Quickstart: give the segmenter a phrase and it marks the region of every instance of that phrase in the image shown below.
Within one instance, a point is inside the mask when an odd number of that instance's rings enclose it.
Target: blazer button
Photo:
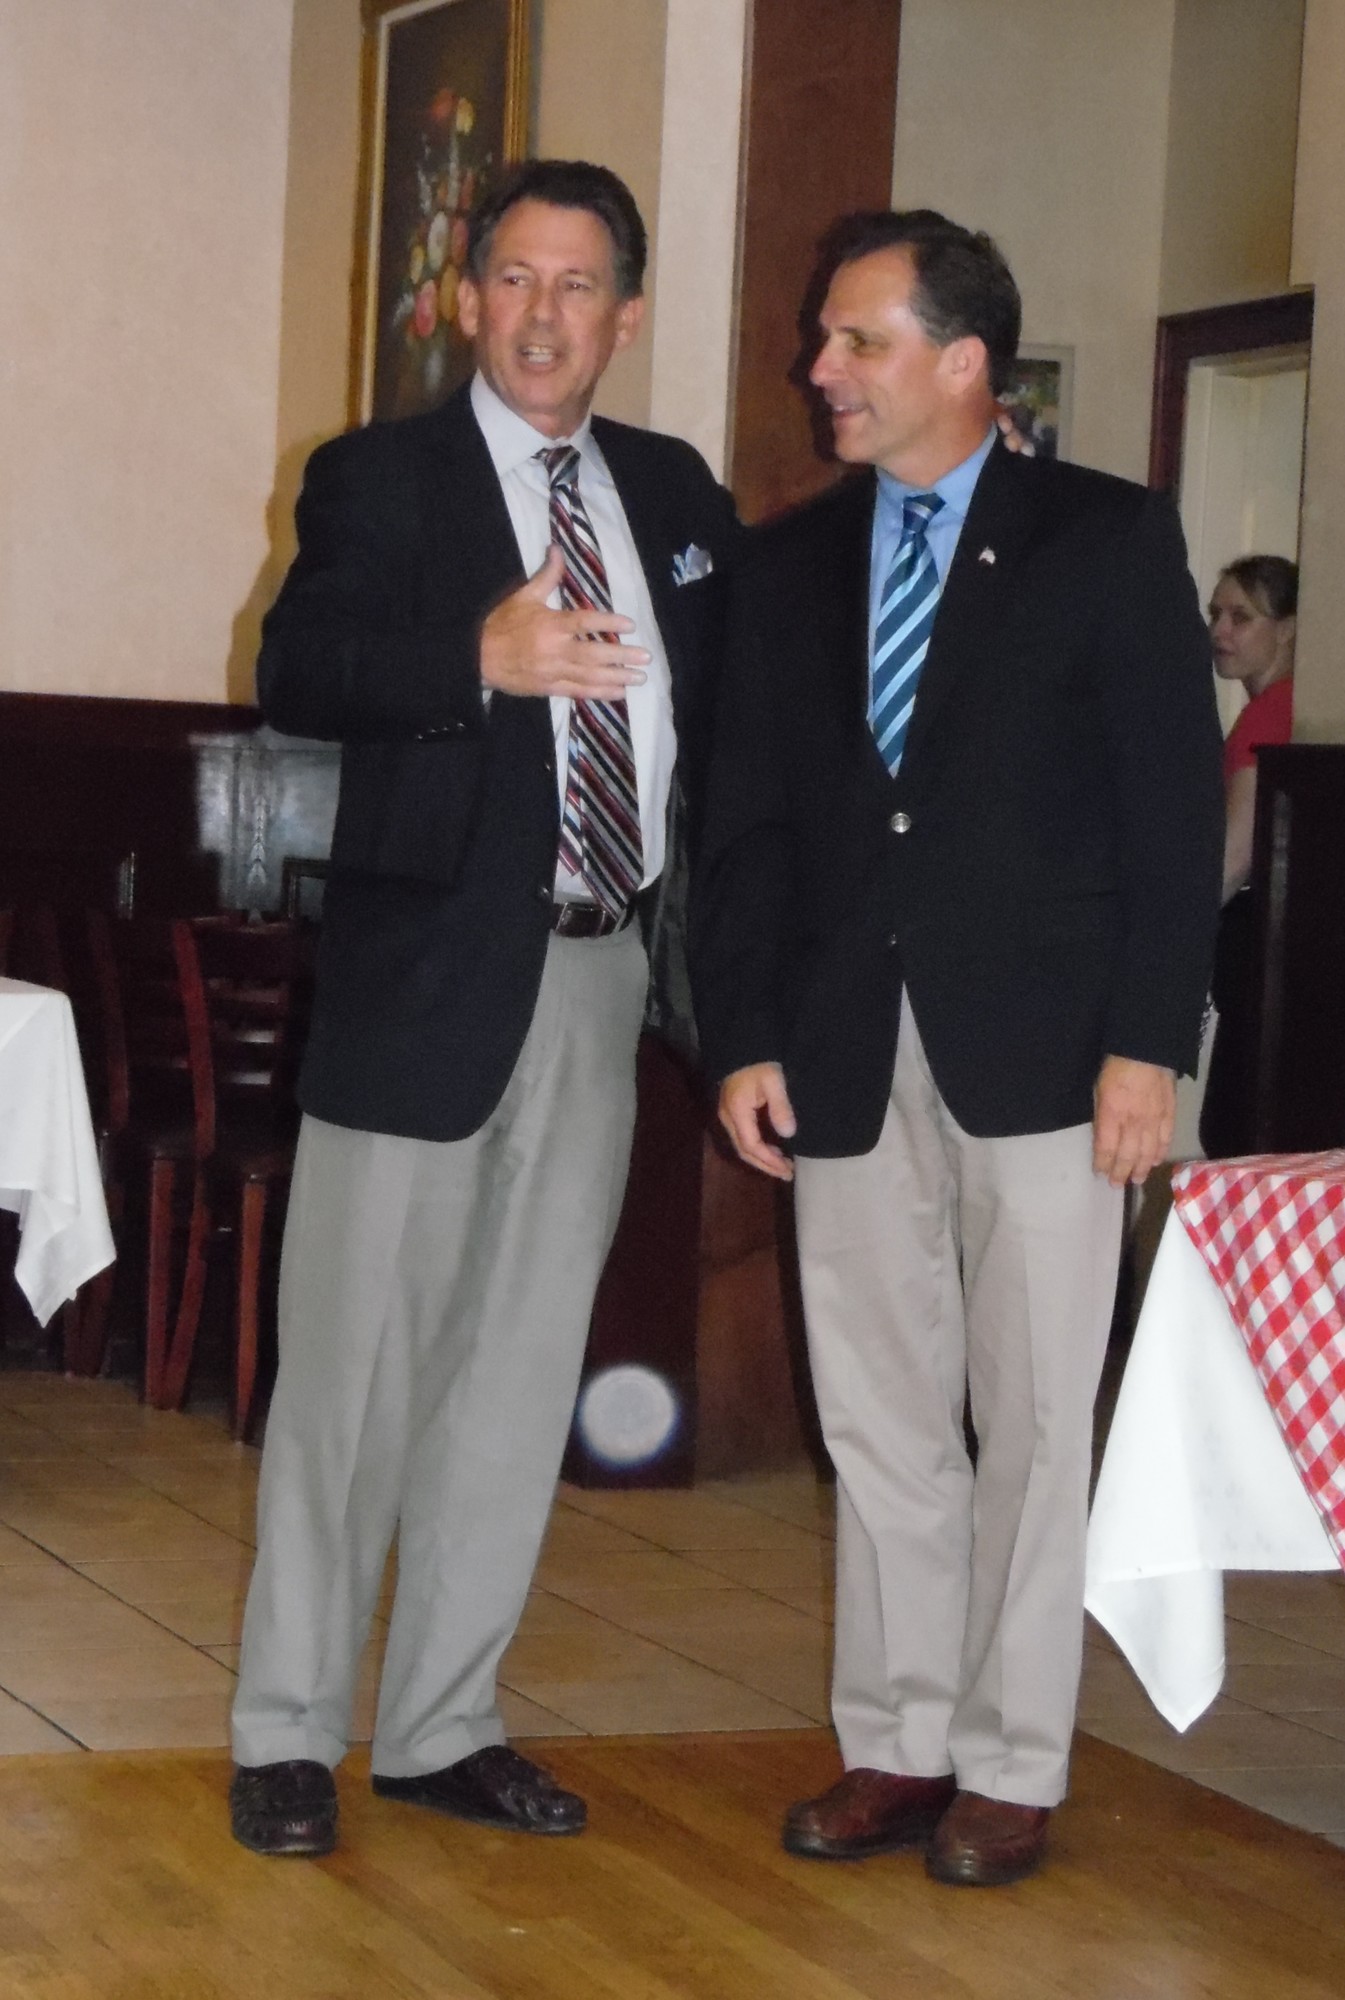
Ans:
[[[552,886],[544,881],[536,885],[536,894],[539,901],[549,904],[552,898]]]
[[[911,817],[908,813],[902,811],[896,813],[890,818],[889,825],[893,832],[900,835],[907,833],[911,828],[913,823]]]

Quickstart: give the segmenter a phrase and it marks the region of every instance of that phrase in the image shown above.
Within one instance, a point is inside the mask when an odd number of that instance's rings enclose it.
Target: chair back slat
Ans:
[[[190,926],[172,920],[142,917],[116,918],[94,909],[87,916],[88,943],[99,1007],[107,1123],[113,1135],[135,1124],[175,1120],[192,1129],[195,1156],[204,1159],[214,1141],[210,1117],[203,1116],[197,1077],[208,1064],[208,1027],[197,978],[195,1019],[182,986],[180,928],[190,938]]]
[[[281,920],[228,925],[206,920],[193,925],[209,1019],[216,1092],[219,1100],[262,1105],[274,1112],[290,1106],[309,1015],[316,943],[310,926]]]

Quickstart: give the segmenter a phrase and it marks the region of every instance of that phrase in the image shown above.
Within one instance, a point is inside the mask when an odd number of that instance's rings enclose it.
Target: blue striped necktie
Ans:
[[[944,501],[932,492],[904,497],[902,534],[882,590],[874,634],[870,686],[869,722],[881,757],[894,777],[899,769],[914,706],[918,678],[926,655],[940,595],[940,581],[925,529]]]
[[[643,849],[634,755],[627,702],[623,696],[605,700],[573,700],[570,709],[567,780],[559,847],[560,862],[569,873],[584,880],[600,907],[619,919],[624,915],[643,878]],[[574,446],[555,446],[537,452],[550,481],[550,533],[566,559],[559,591],[564,608],[613,609],[608,580],[599,544],[579,491],[580,455]]]

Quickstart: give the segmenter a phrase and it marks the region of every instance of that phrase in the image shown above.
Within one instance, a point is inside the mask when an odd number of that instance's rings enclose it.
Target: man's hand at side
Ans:
[[[1112,1055],[1104,1060],[1095,1089],[1093,1171],[1106,1177],[1113,1186],[1143,1182],[1152,1168],[1166,1157],[1172,1136],[1176,1101],[1175,1078],[1168,1068]]]
[[[650,654],[641,647],[624,645],[617,636],[634,630],[634,620],[609,610],[556,610],[546,603],[561,581],[565,565],[563,552],[553,543],[541,569],[495,607],[482,624],[480,654],[481,677],[485,686],[512,695],[606,700],[622,695],[628,686],[643,683]]]
[[[731,1073],[720,1086],[719,1116],[741,1160],[771,1176],[789,1182],[793,1177],[793,1166],[783,1150],[762,1135],[760,1115],[763,1111],[772,1130],[782,1138],[792,1138],[797,1126],[780,1065],[771,1062],[752,1065]]]

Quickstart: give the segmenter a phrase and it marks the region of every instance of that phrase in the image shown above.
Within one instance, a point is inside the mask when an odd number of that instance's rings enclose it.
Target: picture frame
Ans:
[[[1020,346],[1010,387],[999,400],[1014,418],[1015,426],[1038,457],[1069,459],[1071,444],[1074,358],[1072,346],[1030,344]]]
[[[413,414],[436,407],[471,374],[471,348],[456,324],[456,293],[465,260],[468,214],[495,178],[528,151],[530,0],[362,0],[364,35],[362,78],[361,165],[352,310],[351,422]]]

